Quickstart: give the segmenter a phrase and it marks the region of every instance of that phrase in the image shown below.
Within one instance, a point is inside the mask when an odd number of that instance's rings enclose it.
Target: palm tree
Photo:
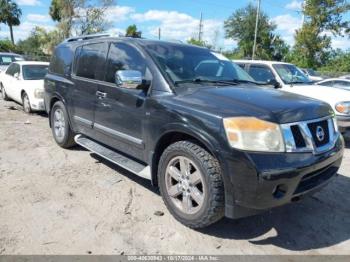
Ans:
[[[11,40],[14,45],[13,26],[17,26],[20,25],[20,18],[22,14],[21,10],[16,3],[11,0],[0,0],[0,23],[3,23],[8,25],[10,30]]]

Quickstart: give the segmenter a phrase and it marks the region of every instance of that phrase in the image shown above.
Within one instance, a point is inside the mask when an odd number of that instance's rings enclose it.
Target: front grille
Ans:
[[[301,148],[306,147],[306,144],[302,134],[298,125],[293,125],[292,127],[291,125],[291,129],[295,143],[295,144],[297,148]]]
[[[329,150],[334,147],[335,143],[339,136],[334,127],[334,123],[332,117],[327,118],[319,119],[281,125],[286,146],[286,152],[306,152],[321,153]]]
[[[308,128],[309,128],[315,144],[318,147],[326,145],[328,142],[329,144],[329,133],[328,122],[327,120],[323,120],[325,121],[310,123],[308,124]],[[321,139],[317,136],[317,132],[320,127],[323,133],[323,138]]]
[[[294,195],[302,193],[306,191],[308,191],[322,184],[328,180],[336,174],[338,169],[337,167],[330,165],[321,169],[308,174],[304,176],[303,177],[300,182],[294,193]]]

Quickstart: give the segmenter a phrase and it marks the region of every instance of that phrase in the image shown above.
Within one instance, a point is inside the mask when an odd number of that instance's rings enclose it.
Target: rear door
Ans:
[[[94,43],[81,46],[76,49],[75,58],[72,76],[72,81],[75,83],[71,93],[72,118],[78,131],[79,132],[88,135],[93,136],[94,133],[92,128],[94,120],[95,109],[97,100],[96,95],[98,87],[98,82],[102,80],[104,76],[104,70],[108,44],[106,43]]]
[[[12,63],[9,67],[5,73],[4,82],[4,84],[7,95],[13,99],[18,102],[21,102],[20,91],[20,65],[16,63]]]
[[[141,72],[143,79],[151,80],[151,74],[147,66],[147,62],[144,56],[138,49],[131,45],[120,42],[112,42],[110,46],[107,61],[106,73],[104,82],[98,84],[98,90],[101,94],[98,99],[95,115],[95,120],[94,127],[98,140],[114,148],[133,156],[138,159],[142,160],[144,147],[143,129],[145,118],[145,111],[144,106],[147,95],[145,91],[135,88],[129,88],[126,86],[117,86],[115,76],[116,72],[120,70],[135,70]]]

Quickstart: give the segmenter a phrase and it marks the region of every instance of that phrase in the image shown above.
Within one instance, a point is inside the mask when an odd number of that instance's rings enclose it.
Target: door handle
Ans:
[[[97,97],[101,99],[104,98],[108,97],[107,96],[107,93],[102,92],[98,91],[97,90],[96,95]]]

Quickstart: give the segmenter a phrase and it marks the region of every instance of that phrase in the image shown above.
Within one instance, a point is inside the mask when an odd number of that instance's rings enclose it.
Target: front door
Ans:
[[[80,133],[93,136],[93,129],[92,129],[97,98],[98,84],[97,84],[104,76],[104,70],[108,45],[107,43],[94,43],[81,46],[76,49],[74,66],[72,76],[72,80],[74,83],[74,88],[71,89],[70,93],[72,108],[72,119],[77,130]]]
[[[98,140],[116,149],[126,153],[140,160],[145,160],[143,156],[144,150],[144,142],[143,129],[145,118],[145,111],[144,107],[147,96],[145,91],[135,88],[129,88],[124,85],[117,85],[115,77],[117,71],[124,70],[135,70],[141,72],[143,79],[150,80],[151,74],[147,68],[146,61],[141,52],[131,45],[119,42],[110,43],[104,84],[99,82],[98,87],[99,96],[95,113],[95,119],[94,128],[96,132],[96,136]]]

